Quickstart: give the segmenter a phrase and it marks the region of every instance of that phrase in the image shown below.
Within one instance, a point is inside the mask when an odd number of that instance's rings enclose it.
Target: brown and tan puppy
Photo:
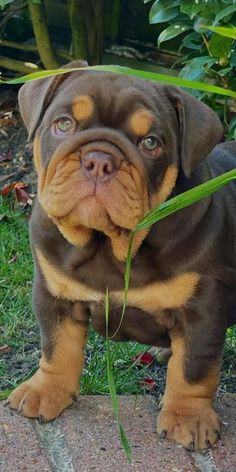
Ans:
[[[209,153],[222,138],[222,126],[214,112],[196,99],[177,88],[144,81],[116,74],[84,70],[25,84],[20,91],[19,99],[22,116],[34,144],[34,158],[38,179],[38,194],[31,220],[31,239],[35,265],[33,300],[42,335],[42,356],[39,369],[34,376],[16,389],[9,398],[10,407],[29,417],[37,417],[42,421],[52,420],[72,403],[79,389],[78,385],[84,362],[84,349],[89,318],[99,333],[105,334],[104,295],[108,285],[110,294],[110,336],[115,332],[120,321],[124,281],[124,270],[130,231],[147,211],[169,198],[236,166],[236,144],[218,145],[208,158]],[[218,383],[220,362],[226,329],[235,314],[236,284],[236,209],[236,184],[230,184],[213,196],[175,214],[137,235],[134,243],[128,306],[115,340],[134,340],[158,346],[171,346],[172,354],[168,364],[167,384],[157,428],[159,433],[189,448],[203,449],[215,443],[220,433],[219,419],[213,408],[213,399]]]

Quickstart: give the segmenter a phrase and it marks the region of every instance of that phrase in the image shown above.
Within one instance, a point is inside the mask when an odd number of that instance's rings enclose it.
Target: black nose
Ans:
[[[117,169],[115,159],[112,155],[99,151],[91,151],[86,154],[82,159],[82,165],[87,176],[88,177],[93,180],[104,181],[108,180],[112,178]]]

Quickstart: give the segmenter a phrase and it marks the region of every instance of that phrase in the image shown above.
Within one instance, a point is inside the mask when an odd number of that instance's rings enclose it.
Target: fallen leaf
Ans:
[[[24,183],[19,181],[20,182],[15,182],[8,184],[5,185],[0,192],[0,195],[4,196],[8,195],[11,191],[15,190],[16,197],[18,202],[23,204],[24,205],[32,205],[32,200],[30,196],[26,191],[25,189],[29,186],[25,184]]]
[[[11,351],[11,347],[6,344],[1,346],[0,347],[0,353],[6,353]]]
[[[149,365],[153,363],[155,359],[155,358],[152,354],[147,351],[146,352],[139,354],[138,353],[135,357],[134,355],[133,362],[134,362],[138,365]]]
[[[141,381],[140,382],[140,386],[144,387],[149,390],[154,390],[157,386],[157,384],[155,380],[151,377],[146,377]]]
[[[16,187],[15,185],[15,189],[17,201],[25,205],[27,204],[32,205],[32,200],[29,195],[24,189],[23,187]]]

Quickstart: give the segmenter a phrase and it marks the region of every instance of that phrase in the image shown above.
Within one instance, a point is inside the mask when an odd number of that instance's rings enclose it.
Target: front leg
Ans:
[[[218,385],[220,366],[227,323],[227,316],[230,301],[229,290],[217,280],[206,276],[201,282],[194,297],[189,301],[187,307],[176,314],[176,327],[171,334],[171,345],[172,355],[168,364],[166,390],[162,402],[162,409],[158,419],[158,431],[161,435],[174,440],[189,449],[204,449],[214,444],[220,435],[220,424],[219,419],[213,407],[214,396]]]
[[[79,380],[84,364],[84,349],[86,341],[87,329],[86,313],[82,305],[74,304],[54,298],[46,289],[42,276],[38,273],[34,291],[34,307],[40,324],[42,341],[42,355],[37,372],[31,378],[20,385],[9,397],[8,402],[10,407],[17,410],[23,415],[29,417],[37,417],[42,421],[50,421],[59,415],[64,409],[72,404],[79,390]]]
[[[173,440],[187,448],[192,450],[197,449],[204,449],[214,444],[220,435],[220,426],[219,419],[213,408],[213,399],[218,384],[219,370],[219,364],[218,362],[210,368],[208,373],[205,377],[198,381],[193,383],[188,381],[185,375],[185,364],[186,354],[185,341],[183,337],[173,337],[171,345],[172,355],[168,364],[167,381],[166,390],[162,402],[162,408],[158,419],[157,430],[161,436]]]

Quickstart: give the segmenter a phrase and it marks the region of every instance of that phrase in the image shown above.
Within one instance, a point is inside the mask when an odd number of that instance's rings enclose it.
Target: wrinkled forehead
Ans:
[[[155,103],[156,99],[154,90],[152,84],[129,77],[108,73],[82,72],[77,76],[73,74],[64,81],[59,88],[47,112],[50,119],[54,114],[69,113],[73,115],[76,120],[83,122],[95,121],[100,123],[105,126],[116,126],[120,123],[124,123],[127,118],[132,117],[130,124],[136,134],[140,135],[148,132],[159,113]]]

